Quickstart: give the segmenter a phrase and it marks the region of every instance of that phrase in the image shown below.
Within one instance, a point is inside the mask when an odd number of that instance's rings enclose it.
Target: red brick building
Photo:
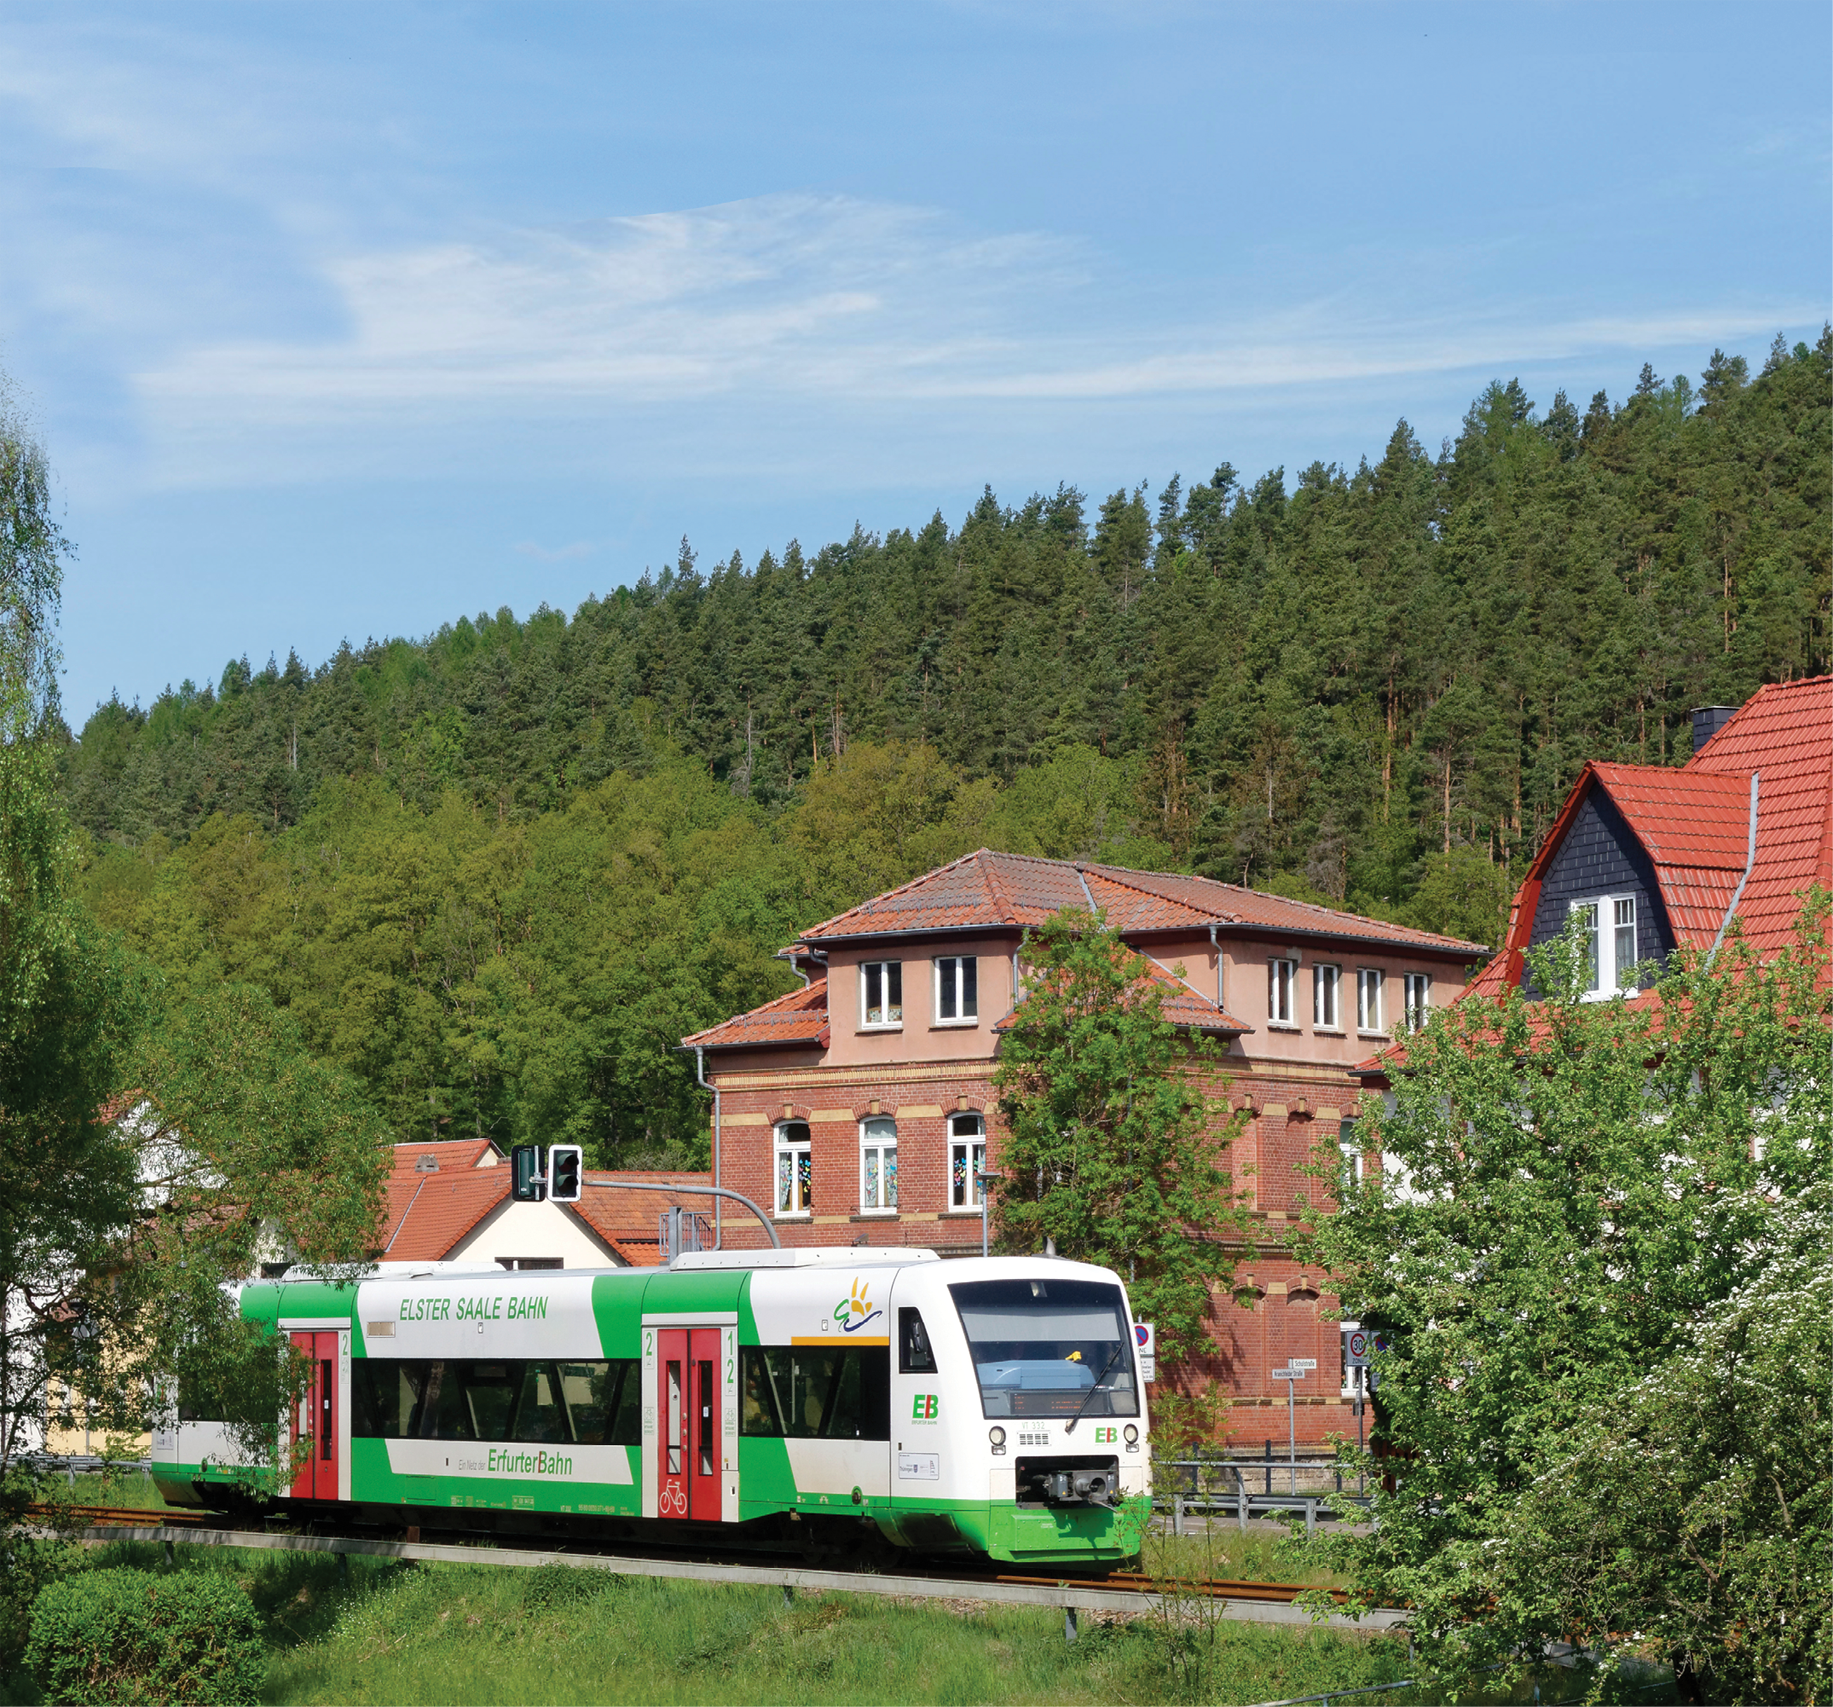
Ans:
[[[982,1214],[976,1172],[997,1167],[1000,1138],[991,1083],[1003,1024],[1022,990],[1025,934],[1065,907],[1099,909],[1168,985],[1170,1018],[1219,1040],[1228,1103],[1248,1116],[1228,1160],[1238,1183],[1252,1189],[1252,1232],[1235,1250],[1238,1293],[1214,1301],[1214,1352],[1178,1378],[1193,1387],[1218,1382],[1234,1400],[1230,1433],[1244,1442],[1284,1432],[1286,1388],[1267,1373],[1291,1355],[1318,1362],[1300,1405],[1299,1437],[1312,1443],[1353,1424],[1343,1392],[1338,1324],[1319,1319],[1326,1277],[1299,1267],[1285,1252],[1286,1225],[1310,1210],[1318,1185],[1299,1171],[1320,1142],[1362,1165],[1352,1131],[1360,1086],[1353,1069],[1425,1009],[1454,1000],[1482,946],[1199,878],[978,851],[812,928],[786,952],[806,987],[683,1041],[702,1052],[715,1100],[716,1179],[763,1205],[784,1243],[922,1245],[950,1255],[979,1252]],[[727,1245],[760,1243],[764,1236],[728,1203],[722,1212]]]

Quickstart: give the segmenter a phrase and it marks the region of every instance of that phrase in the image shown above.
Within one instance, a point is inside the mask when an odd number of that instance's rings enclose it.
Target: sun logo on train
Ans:
[[[835,1306],[834,1317],[846,1333],[855,1333],[883,1313],[881,1309],[870,1304],[868,1283],[855,1279],[848,1297]]]

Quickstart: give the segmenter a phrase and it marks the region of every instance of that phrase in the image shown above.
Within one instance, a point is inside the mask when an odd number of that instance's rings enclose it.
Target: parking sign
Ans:
[[[1141,1382],[1155,1382],[1155,1328],[1154,1324],[1141,1322],[1133,1324]]]

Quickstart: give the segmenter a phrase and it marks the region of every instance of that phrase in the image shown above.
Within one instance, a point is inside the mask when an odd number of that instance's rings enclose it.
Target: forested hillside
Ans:
[[[697,1141],[691,1075],[669,1045],[684,1032],[786,986],[771,951],[811,920],[978,844],[1180,866],[1495,940],[1501,901],[1587,756],[1683,763],[1692,705],[1739,702],[1763,682],[1829,669],[1833,339],[1776,347],[1757,375],[1716,351],[1699,384],[1644,372],[1628,402],[1536,407],[1516,383],[1490,385],[1437,456],[1402,421],[1377,462],[1243,479],[1226,463],[1203,482],[1118,490],[1095,507],[1068,487],[1009,508],[989,491],[966,519],[700,569],[685,541],[676,566],[574,612],[463,619],[425,640],[347,646],[321,667],[230,662],[219,683],[97,709],[64,754],[65,797],[95,843],[85,878],[92,904],[180,980],[255,979],[297,1012],[317,1046],[369,1080],[401,1129],[583,1136],[605,1160]]]

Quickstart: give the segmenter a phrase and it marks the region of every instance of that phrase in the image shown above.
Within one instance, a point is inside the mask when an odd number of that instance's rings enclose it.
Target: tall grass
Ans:
[[[1164,1622],[1082,1619],[1079,1640],[1066,1643],[1061,1612],[836,1594],[802,1595],[786,1606],[779,1590],[620,1577],[559,1566],[536,1569],[429,1565],[351,1558],[347,1581],[331,1556],[178,1546],[177,1569],[230,1573],[247,1587],[263,1620],[271,1655],[264,1700],[280,1703],[846,1703],[1166,1702],[1191,1698]],[[1404,1641],[1233,1623],[1218,1632],[1202,1674],[1205,1701],[1256,1701],[1407,1676]],[[90,1550],[91,1563],[159,1568],[160,1547],[130,1544]],[[35,1700],[28,1680],[16,1679],[6,1701]]]

